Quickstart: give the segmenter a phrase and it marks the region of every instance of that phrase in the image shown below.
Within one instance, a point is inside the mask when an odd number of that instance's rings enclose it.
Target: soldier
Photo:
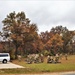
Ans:
[[[28,55],[27,62],[28,64],[32,64],[33,60],[33,59],[32,55]]]
[[[40,56],[40,57],[42,64],[44,61],[44,57],[42,53]]]
[[[34,63],[39,63],[39,55],[37,53],[34,58]]]
[[[66,53],[65,55],[65,59],[68,60],[67,55]]]
[[[21,55],[18,55],[18,60],[21,61]]]
[[[47,63],[50,63],[51,61],[51,59],[49,55],[47,57]]]
[[[49,57],[51,58],[51,63],[54,62],[53,57],[54,56]]]
[[[55,62],[56,64],[59,60],[59,56],[60,55],[56,54],[55,58]]]
[[[62,59],[62,54],[60,54],[60,59]]]

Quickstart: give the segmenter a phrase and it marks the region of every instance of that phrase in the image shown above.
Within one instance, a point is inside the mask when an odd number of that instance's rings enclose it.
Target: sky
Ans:
[[[28,17],[31,21],[31,23],[36,23],[39,30],[39,32],[44,32],[48,30],[49,32],[51,28],[54,27],[58,26],[59,25],[63,25],[61,26],[66,27],[70,30],[75,30],[75,1],[73,0],[0,0],[0,31],[1,31],[3,27],[2,20],[4,20],[8,14],[14,11],[17,13],[23,11],[25,12],[27,19]]]

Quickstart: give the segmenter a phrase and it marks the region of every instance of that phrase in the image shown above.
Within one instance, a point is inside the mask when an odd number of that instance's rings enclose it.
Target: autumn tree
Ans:
[[[68,30],[66,27],[60,26],[56,26],[54,29],[54,26],[51,30],[51,33],[56,34],[58,33],[62,38],[63,42],[63,48],[62,52],[65,53],[69,52],[69,48],[72,48],[70,47],[69,47],[69,43],[73,36],[73,32]]]
[[[54,34],[58,34],[57,33],[61,35],[63,35],[63,33],[65,33],[69,30],[67,28],[60,25],[60,26],[53,27],[50,32]]]
[[[31,25],[28,25],[24,28],[26,28],[25,32],[24,30],[22,36],[23,38],[22,47],[23,49],[23,53],[25,54],[32,53],[37,50],[34,50],[34,48],[33,43],[36,42],[37,38],[38,40],[38,35],[37,31],[38,31],[36,24],[29,24]]]
[[[41,40],[40,36],[38,36],[38,39],[33,43],[34,49],[34,51],[35,49],[37,53],[39,53],[43,51],[44,47],[44,45],[42,41]]]
[[[50,33],[47,31],[43,32],[41,32],[40,37],[41,40],[45,45],[47,42],[50,38]]]
[[[8,15],[7,16],[7,17],[2,21],[4,25],[3,30],[3,35],[8,39],[6,40],[10,39],[10,42],[11,40],[14,44],[16,49],[15,52],[15,58],[17,58],[18,50],[19,47],[21,46],[25,46],[26,43],[32,41],[33,41],[33,40],[35,36],[32,35],[38,34],[37,33],[37,29],[38,31],[36,24],[31,24],[29,19],[27,18],[26,17],[25,13],[24,12],[20,12],[16,14],[17,13],[13,12]]]
[[[71,44],[71,40],[74,35],[74,32],[68,31],[66,33],[63,34],[62,39],[63,39],[64,43],[63,43],[63,51],[64,53],[68,53],[70,51],[71,47],[70,46],[72,46],[72,44]],[[71,45],[69,46],[69,45]]]
[[[61,51],[62,46],[63,48],[63,42],[62,38],[59,34],[55,34],[46,44],[45,46],[47,50],[48,50],[53,54],[60,53]]]

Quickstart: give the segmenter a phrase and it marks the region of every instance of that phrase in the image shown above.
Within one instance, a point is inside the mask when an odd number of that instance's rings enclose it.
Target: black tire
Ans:
[[[7,63],[7,60],[5,59],[1,62],[3,63]]]

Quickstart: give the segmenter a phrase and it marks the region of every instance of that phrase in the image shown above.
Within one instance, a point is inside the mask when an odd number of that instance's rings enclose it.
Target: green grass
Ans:
[[[35,73],[36,71],[39,72],[55,72],[66,71],[70,71],[75,70],[75,64],[49,64],[43,63],[41,64],[33,64],[27,65],[26,63],[25,67],[30,67],[28,68],[34,69]]]
[[[11,74],[15,74],[19,73],[17,74],[30,73],[38,73],[51,72],[57,72],[70,71],[75,71],[75,55],[71,55],[73,56],[68,56],[68,60],[65,60],[64,56],[62,60],[61,61],[60,59],[61,63],[53,64],[47,64],[46,62],[42,63],[34,64],[27,64],[23,61],[20,62],[16,60],[17,61],[13,61],[13,63],[15,63],[25,67],[24,69],[7,69],[3,70],[3,69],[0,70],[0,74],[6,74],[4,73]]]

